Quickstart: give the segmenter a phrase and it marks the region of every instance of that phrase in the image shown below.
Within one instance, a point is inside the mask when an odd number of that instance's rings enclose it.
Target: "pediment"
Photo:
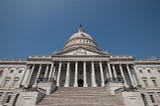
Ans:
[[[91,51],[80,48],[81,49],[78,49],[71,51],[67,53],[62,54],[64,55],[100,55],[94,52],[91,52]]]
[[[107,55],[107,54],[100,51],[95,50],[97,51],[93,50],[91,50],[84,48],[77,48],[75,49],[63,52],[60,52],[56,55],[64,55],[68,56],[66,55],[71,56],[77,56],[75,55],[79,56],[83,56],[87,55],[90,56],[88,55],[94,56],[103,55]]]

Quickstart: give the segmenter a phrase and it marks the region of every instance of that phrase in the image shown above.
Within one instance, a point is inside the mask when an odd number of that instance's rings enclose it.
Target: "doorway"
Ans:
[[[78,87],[83,87],[83,81],[84,80],[80,79],[78,81]]]

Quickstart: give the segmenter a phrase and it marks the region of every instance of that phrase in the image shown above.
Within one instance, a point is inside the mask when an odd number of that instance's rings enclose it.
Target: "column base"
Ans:
[[[78,87],[78,84],[76,83],[75,82],[73,86],[75,87]]]
[[[59,87],[60,85],[60,83],[55,84]]]
[[[70,84],[66,83],[65,82],[64,87],[69,87],[69,85]]]
[[[101,87],[104,87],[105,86],[104,81],[102,84],[101,82]]]
[[[97,85],[96,84],[92,84],[92,87],[97,87]]]
[[[83,87],[88,87],[88,84],[85,84],[84,82]]]

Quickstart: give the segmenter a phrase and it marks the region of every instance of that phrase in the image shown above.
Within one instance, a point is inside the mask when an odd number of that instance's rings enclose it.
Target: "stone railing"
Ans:
[[[47,91],[43,89],[38,87],[34,87],[28,86],[30,87],[23,87],[23,91],[26,92],[32,92],[36,91],[41,93],[45,93]]]
[[[128,91],[129,92],[133,92],[138,91],[138,87],[132,87],[134,86],[125,87],[124,85],[124,87],[116,89],[115,92],[115,94],[122,92]]]
[[[50,82],[57,83],[55,82],[57,81],[52,78],[38,78],[37,83],[44,82]]]
[[[121,78],[108,78],[105,80],[105,84],[110,83],[108,82],[117,83],[122,83],[123,81],[123,79]]]

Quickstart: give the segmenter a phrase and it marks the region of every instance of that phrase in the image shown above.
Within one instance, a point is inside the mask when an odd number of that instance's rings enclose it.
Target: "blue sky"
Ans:
[[[82,24],[85,32],[91,35],[97,43],[99,47],[102,51],[108,51],[112,55],[131,55],[137,59],[146,59],[154,56],[160,59],[160,0],[1,0],[0,3],[0,59],[25,59],[31,55],[51,55],[54,51],[59,51],[63,48],[64,44],[69,38],[72,34],[76,33],[80,24]]]

